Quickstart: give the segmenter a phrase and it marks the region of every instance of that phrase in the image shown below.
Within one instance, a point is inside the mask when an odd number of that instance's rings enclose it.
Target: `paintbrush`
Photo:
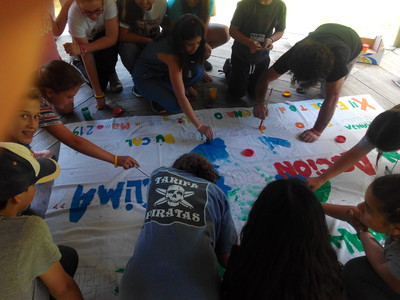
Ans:
[[[270,105],[269,104],[273,89],[272,87],[271,89],[269,95],[267,99],[266,106]],[[261,127],[263,124],[264,119],[262,119],[259,126],[259,130],[261,130]]]
[[[145,173],[142,169],[135,165],[135,168],[145,175],[145,176],[150,177],[147,173]]]

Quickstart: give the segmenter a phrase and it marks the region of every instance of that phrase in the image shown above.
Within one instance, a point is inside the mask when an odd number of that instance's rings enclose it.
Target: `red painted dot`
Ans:
[[[336,139],[336,142],[340,143],[344,143],[346,141],[346,137],[341,135],[337,135],[339,136],[336,136],[335,141]]]
[[[254,155],[254,150],[250,149],[246,149],[242,151],[242,155],[248,157],[250,157]]]
[[[104,128],[104,126],[102,125],[98,125],[97,128],[98,129],[100,130]]]
[[[179,120],[178,118],[178,122],[179,124],[183,123],[183,121],[181,117]]]

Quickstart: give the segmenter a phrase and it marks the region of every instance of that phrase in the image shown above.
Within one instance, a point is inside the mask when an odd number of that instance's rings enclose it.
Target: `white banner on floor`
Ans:
[[[311,144],[298,141],[297,135],[314,124],[323,100],[313,100],[270,104],[269,116],[264,122],[265,130],[259,131],[260,120],[253,117],[251,108],[221,108],[196,111],[197,116],[205,124],[213,127],[216,138],[208,143],[183,114],[164,116],[144,116],[75,123],[66,125],[70,130],[114,154],[132,156],[139,162],[143,171],[149,174],[159,166],[170,166],[180,155],[190,152],[202,153],[214,165],[221,176],[218,184],[228,198],[238,233],[246,221],[253,202],[266,184],[278,178],[295,177],[304,178],[319,175],[343,153],[357,143],[365,133],[370,123],[383,109],[368,95],[340,97],[333,119],[319,140]],[[104,162],[88,157],[62,145],[59,160],[62,172],[54,185],[46,217],[56,242],[77,248],[80,258],[79,267],[75,277],[86,299],[106,300],[117,299],[119,282],[126,263],[133,252],[135,242],[142,226],[146,204],[148,178],[136,169],[125,170]],[[316,192],[320,200],[344,204],[356,204],[363,200],[365,189],[377,174],[382,174],[385,167],[393,168],[398,153],[386,153],[380,163],[378,171],[374,169],[377,152],[373,151],[348,171],[333,179]],[[339,258],[342,262],[363,254],[361,245],[353,229],[345,223],[327,217],[333,247],[337,250]],[[346,140],[343,144],[335,141],[337,135],[345,136]],[[252,156],[244,156],[246,148],[255,152]]]

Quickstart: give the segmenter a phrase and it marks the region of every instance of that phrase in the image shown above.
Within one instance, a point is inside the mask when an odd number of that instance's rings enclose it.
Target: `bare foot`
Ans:
[[[106,103],[105,98],[101,98],[103,99],[96,99],[96,107],[98,110],[102,110],[106,107]]]

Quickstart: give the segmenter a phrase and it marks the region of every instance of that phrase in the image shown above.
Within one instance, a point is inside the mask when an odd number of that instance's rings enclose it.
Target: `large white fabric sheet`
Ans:
[[[260,120],[252,117],[252,108],[224,108],[195,111],[202,123],[212,126],[217,138],[210,143],[205,143],[205,137],[199,133],[183,114],[167,116],[135,117],[75,123],[66,125],[72,131],[115,154],[133,156],[141,165],[141,169],[148,173],[162,165],[170,166],[177,157],[188,152],[203,153],[216,167],[222,178],[218,184],[227,194],[238,233],[246,220],[252,204],[265,185],[272,180],[289,176],[304,178],[320,174],[336,157],[356,144],[365,133],[369,124],[383,109],[368,95],[341,97],[335,113],[329,126],[317,142],[309,144],[300,141],[295,137],[304,130],[313,126],[322,100],[288,102],[270,105],[270,114],[264,122],[264,134],[259,131]],[[119,281],[126,263],[131,255],[143,221],[146,204],[146,187],[149,179],[136,169],[125,170],[86,156],[62,145],[59,160],[61,174],[54,184],[46,218],[56,242],[77,248],[80,258],[79,268],[75,277],[86,299],[117,299]],[[342,174],[331,180],[322,191],[317,193],[322,201],[345,204],[356,204],[363,200],[364,192],[377,173],[382,174],[385,166],[391,167],[395,164],[388,156],[383,157],[378,170],[374,170],[376,151],[372,152],[350,172]],[[363,253],[353,229],[345,223],[327,218],[332,236],[332,245],[337,250],[340,260],[344,262]],[[243,149],[254,149],[254,155],[250,157],[242,156]],[[347,140],[343,144],[335,142],[336,135],[344,135]]]

